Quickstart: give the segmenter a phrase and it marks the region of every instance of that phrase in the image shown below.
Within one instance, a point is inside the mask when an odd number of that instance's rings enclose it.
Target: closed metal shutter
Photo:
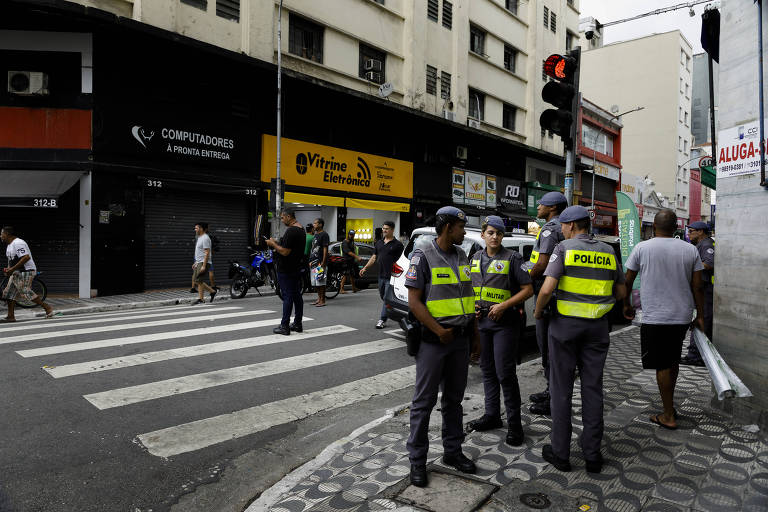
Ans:
[[[198,222],[208,222],[209,233],[217,237],[220,245],[219,250],[213,254],[214,271],[217,285],[228,283],[227,274],[227,262],[231,259],[245,262],[248,255],[247,248],[249,241],[249,208],[247,200],[241,196],[207,193],[199,193],[183,190],[155,190],[145,191],[145,269],[144,286],[146,290],[186,287],[190,286],[195,243],[194,225]]]
[[[42,272],[41,279],[48,285],[48,294],[77,294],[79,287],[79,187],[76,185],[58,199],[59,208],[0,208],[0,224],[13,226],[18,237],[27,242],[38,270]],[[7,245],[1,243],[2,251],[0,258],[4,269],[7,265],[5,250]]]

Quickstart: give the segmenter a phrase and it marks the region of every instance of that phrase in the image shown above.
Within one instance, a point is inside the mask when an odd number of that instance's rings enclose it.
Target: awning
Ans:
[[[410,211],[410,204],[406,203],[370,200],[351,198],[346,198],[346,207],[367,209],[387,211],[406,212]]]
[[[286,203],[293,203],[308,204],[328,206],[344,206],[344,197],[327,196],[289,192],[285,192],[283,202]]]
[[[84,171],[41,171],[19,170],[1,170],[0,175],[3,184],[0,193],[0,197],[58,197],[68,191],[72,186],[78,182]]]

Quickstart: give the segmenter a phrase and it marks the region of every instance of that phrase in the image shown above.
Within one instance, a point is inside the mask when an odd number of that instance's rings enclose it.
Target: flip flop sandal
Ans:
[[[50,313],[46,313],[45,317],[46,319],[50,319],[56,317],[62,316],[62,313],[57,311],[53,311]]]
[[[651,423],[653,423],[659,426],[660,427],[671,430],[676,430],[679,428],[676,426],[670,426],[663,423],[658,419],[660,415],[655,415],[650,418]]]

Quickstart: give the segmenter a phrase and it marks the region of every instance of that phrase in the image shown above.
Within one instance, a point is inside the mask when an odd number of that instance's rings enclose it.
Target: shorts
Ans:
[[[31,289],[32,282],[37,272],[31,269],[30,271],[15,271],[9,277],[7,286],[2,292],[2,298],[9,301],[18,301],[20,298],[31,303],[37,296]]]
[[[356,259],[352,259],[350,260],[346,260],[345,263],[345,273],[350,273],[353,277],[357,277],[359,273],[359,270]]]
[[[193,274],[192,278],[193,282],[198,283],[202,283],[204,279],[205,275],[210,269],[211,266],[209,265],[205,267],[203,266],[203,262],[196,262],[193,268]]]
[[[319,265],[314,265],[316,266],[311,266],[311,285],[314,287],[321,287],[326,286],[327,273],[323,267]]]
[[[679,365],[683,343],[689,328],[691,324],[641,324],[641,350],[642,368],[649,369],[663,370]]]

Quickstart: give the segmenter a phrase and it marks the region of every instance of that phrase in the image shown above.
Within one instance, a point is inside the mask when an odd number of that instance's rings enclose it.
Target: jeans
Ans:
[[[384,277],[378,276],[378,288],[382,301],[384,301],[387,288],[389,285],[390,277]],[[386,321],[388,318],[385,302],[382,306],[380,317],[381,321]]]
[[[301,292],[301,273],[299,272],[289,274],[278,272],[277,276],[279,285],[283,296],[283,309],[281,325],[284,327],[289,327],[292,308],[296,311],[294,320],[297,325],[301,325],[303,312],[303,298]]]

